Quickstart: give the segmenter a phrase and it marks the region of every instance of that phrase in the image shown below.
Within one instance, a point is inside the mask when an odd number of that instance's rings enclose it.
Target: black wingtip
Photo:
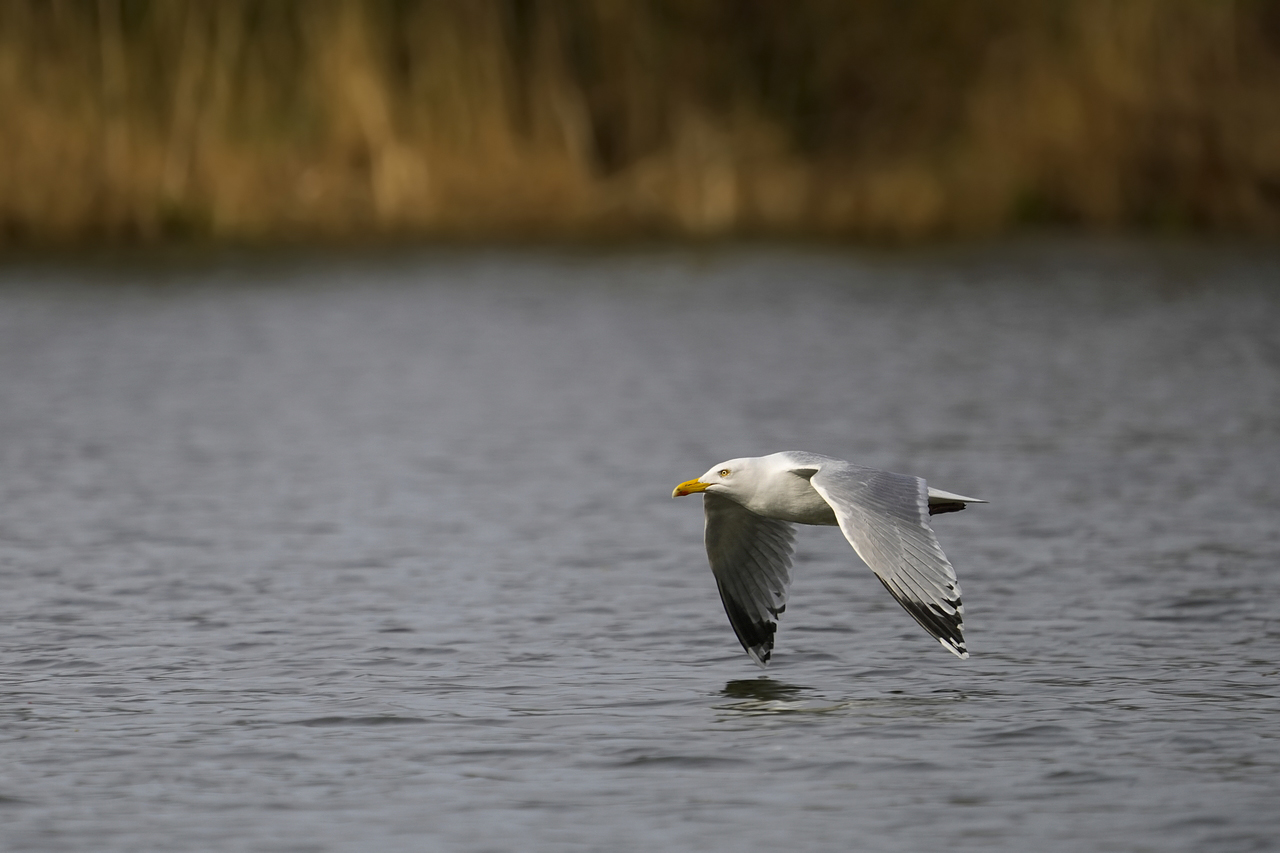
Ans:
[[[771,658],[777,626],[774,621],[757,621],[750,616],[740,607],[720,588],[721,598],[730,622],[741,645],[751,658],[762,667],[766,667]],[[779,613],[785,608],[779,608]]]
[[[967,506],[967,502],[962,501],[940,500],[930,499],[928,503],[928,510],[930,516],[952,512],[963,511]]]
[[[963,606],[959,597],[947,602],[954,612],[948,612],[937,604],[923,602],[900,596],[882,579],[882,583],[885,587],[915,620],[947,649],[963,659],[969,657],[963,634]]]

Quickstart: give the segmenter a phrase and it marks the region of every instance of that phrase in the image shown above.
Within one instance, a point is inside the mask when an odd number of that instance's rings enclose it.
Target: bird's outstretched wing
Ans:
[[[757,515],[729,499],[707,492],[704,496],[705,524],[704,538],[709,560],[727,614],[737,636],[747,653],[761,666],[766,666],[771,656],[778,615],[784,611],[790,579],[794,533],[790,523]]]
[[[929,491],[921,478],[844,464],[823,466],[810,479],[811,484],[833,509],[842,532],[858,554],[905,609],[946,648],[963,659],[968,657],[963,635],[961,594],[955,573],[929,525]]]

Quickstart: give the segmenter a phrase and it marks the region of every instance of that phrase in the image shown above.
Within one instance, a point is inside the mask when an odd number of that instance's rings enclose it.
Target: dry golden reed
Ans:
[[[1273,235],[1280,232],[1280,4],[1271,0],[804,0],[95,0],[6,0],[0,4],[0,245],[183,239],[290,240],[404,237],[565,237],[809,235],[891,240],[992,233],[1031,221],[1071,224],[1097,229],[1170,228]]]

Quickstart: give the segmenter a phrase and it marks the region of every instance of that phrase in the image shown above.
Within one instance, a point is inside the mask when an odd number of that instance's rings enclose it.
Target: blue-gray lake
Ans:
[[[601,252],[453,249],[392,254],[10,263],[0,271],[0,848],[13,851],[1124,851],[1276,850],[1280,813],[1280,252],[1263,247],[1030,242],[895,254],[746,246]],[[801,528],[792,592],[769,670],[758,669],[737,645],[704,559],[700,498],[669,499],[672,487],[729,457],[802,449],[925,477],[934,486],[991,501],[933,522],[963,586],[970,660],[952,657],[891,600],[835,528]]]

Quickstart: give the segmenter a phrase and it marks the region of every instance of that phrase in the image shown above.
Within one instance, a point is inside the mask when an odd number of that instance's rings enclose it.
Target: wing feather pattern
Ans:
[[[825,464],[809,481],[832,508],[842,531],[857,553],[899,603],[946,648],[963,659],[969,657],[963,637],[963,608],[957,577],[929,525],[930,495],[924,480],[917,477],[858,467],[847,463]],[[973,500],[944,493],[947,499]]]
[[[758,515],[729,499],[707,492],[704,496],[705,525],[704,538],[710,564],[729,620],[744,649],[761,667],[768,664],[773,648],[778,615],[784,611],[790,579],[794,534],[791,523]]]

